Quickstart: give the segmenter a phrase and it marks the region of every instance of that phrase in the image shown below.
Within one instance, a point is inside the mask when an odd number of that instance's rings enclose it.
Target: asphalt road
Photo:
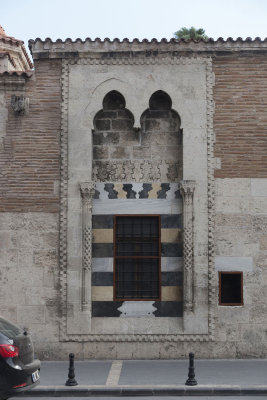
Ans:
[[[207,396],[192,396],[194,397],[189,396],[183,397],[185,396],[179,397],[160,397],[156,396],[150,397],[128,397],[127,395],[127,400],[148,400],[149,398],[152,400],[191,400],[239,400],[243,398],[245,400],[266,400],[265,396],[253,397],[249,396],[241,397],[243,396],[234,397],[230,396],[223,397],[211,396],[205,397]],[[122,397],[87,397],[88,400],[118,400],[122,399]],[[13,397],[8,400],[39,400],[44,398],[36,397]],[[86,397],[72,397],[73,400],[84,400]],[[55,397],[45,397],[45,400],[55,400]],[[70,399],[70,397],[61,397],[57,399],[65,400]]]

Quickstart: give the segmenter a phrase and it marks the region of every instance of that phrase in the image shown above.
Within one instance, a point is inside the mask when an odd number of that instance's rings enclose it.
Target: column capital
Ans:
[[[78,185],[80,185],[80,191],[82,199],[86,200],[90,200],[93,196],[95,191],[95,182],[82,182]]]
[[[191,195],[193,195],[196,185],[196,181],[192,180],[183,180],[179,182],[179,188],[181,192],[182,196]]]

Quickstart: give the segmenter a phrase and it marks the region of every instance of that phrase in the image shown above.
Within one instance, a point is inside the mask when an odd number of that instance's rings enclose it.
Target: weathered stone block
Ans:
[[[160,120],[156,120],[152,119],[151,120],[147,119],[146,121],[145,119],[145,131],[157,131],[161,130],[161,122]]]
[[[58,248],[59,237],[58,232],[51,232],[47,231],[49,232],[44,232],[40,233],[40,238],[41,246],[39,247],[48,248]]]
[[[60,343],[52,341],[48,344],[47,342],[43,341],[35,341],[36,356],[42,360],[55,360],[55,354],[57,354],[57,360],[63,360],[68,361],[69,357],[69,353],[72,352],[75,354],[75,358],[79,360],[83,360],[83,343]]]
[[[44,266],[44,280],[43,284],[45,288],[53,288],[58,289],[59,287],[59,275],[55,265],[53,266],[46,266],[48,265]]]
[[[102,110],[102,111],[98,113],[95,119],[95,120],[102,119],[112,119],[117,117],[117,111],[112,111]]]
[[[95,160],[109,159],[108,147],[106,146],[94,146],[93,149],[93,156]]]
[[[260,250],[267,250],[267,236],[262,236],[260,239]]]
[[[142,146],[134,146],[133,149],[133,158],[140,159],[150,159],[151,157],[151,148],[147,146],[146,147]]]
[[[7,249],[12,247],[11,237],[11,233],[8,231],[3,231],[1,232],[0,233],[0,250],[3,249]]]
[[[27,288],[26,287],[25,300],[25,304],[30,306],[35,305],[45,305],[44,290],[42,287],[36,287],[32,286]]]
[[[259,178],[257,179],[253,178],[255,179],[251,179],[251,192],[252,196],[267,197],[267,179],[265,178],[259,179]]]
[[[251,196],[251,180],[249,179],[238,178],[232,179],[220,179],[216,178],[215,183],[216,195],[220,197],[222,196],[229,197],[235,197],[239,198],[243,196],[247,198],[247,197]]]
[[[33,251],[33,260],[34,266],[39,267],[45,267],[49,266],[53,267],[57,267],[58,263],[58,250],[39,250],[39,249]]]
[[[18,263],[18,251],[15,249],[7,249],[5,250],[0,250],[0,264],[2,267],[9,268],[17,267]]]
[[[219,256],[215,258],[215,264],[216,270],[221,271],[252,271],[253,269],[253,258],[251,257],[229,257],[231,256],[223,257],[219,257]]]
[[[114,119],[116,120],[112,120],[112,130],[123,131],[128,130],[133,128],[133,122],[129,119]]]
[[[140,131],[134,130],[130,130],[125,132],[120,132],[120,145],[124,145],[128,146],[132,145],[136,145],[140,144]]]
[[[180,121],[177,119],[171,118],[173,119],[162,119],[161,122],[161,127],[162,131],[171,132],[179,131],[180,125]]]
[[[153,119],[155,119],[168,118],[172,116],[172,114],[170,110],[148,110],[146,114],[146,118]]]
[[[110,150],[110,155],[111,159],[127,159],[131,158],[131,152],[129,147],[119,146],[115,147],[111,147]]]
[[[95,123],[96,129],[100,130],[101,131],[106,131],[111,129],[111,121],[106,119],[100,120],[96,119]]]
[[[120,137],[119,133],[115,132],[94,132],[93,135],[93,145],[114,145],[119,143]]]
[[[30,327],[34,324],[44,324],[45,322],[45,307],[42,305],[29,305],[25,306],[18,306],[18,323],[22,326]]]

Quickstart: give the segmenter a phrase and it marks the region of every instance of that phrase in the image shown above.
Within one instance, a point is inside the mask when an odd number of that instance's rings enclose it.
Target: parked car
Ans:
[[[18,327],[4,318],[0,317],[0,400],[6,399],[10,397],[34,387],[40,382],[40,362],[38,359],[34,359],[34,350],[31,338],[27,331]]]

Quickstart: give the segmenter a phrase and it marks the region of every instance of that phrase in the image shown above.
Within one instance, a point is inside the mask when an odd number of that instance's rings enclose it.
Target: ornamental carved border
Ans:
[[[184,280],[183,289],[183,297],[184,311],[194,311],[194,287],[193,283],[194,255],[194,243],[193,238],[194,238],[193,215],[193,196],[196,184],[196,181],[184,180],[179,183],[181,193],[183,200],[183,251],[184,265],[183,282]]]
[[[214,228],[215,210],[214,167],[214,143],[213,118],[214,110],[213,95],[214,77],[212,69],[212,59],[209,57],[184,57],[160,55],[155,57],[114,58],[110,59],[82,58],[74,60],[67,60],[65,58],[62,62],[62,93],[61,116],[61,172],[60,195],[60,219],[59,223],[60,227],[59,259],[60,275],[61,309],[60,328],[60,341],[93,342],[179,342],[198,341],[203,342],[215,340],[215,325],[214,321],[215,303],[215,278],[214,255]],[[87,65],[85,64],[98,65],[119,65],[123,64],[127,65],[144,64],[178,64],[182,65],[199,64],[204,64],[206,67],[206,100],[207,142],[208,188],[208,308],[208,334],[179,334],[175,335],[171,334],[135,334],[137,335],[125,334],[120,335],[116,334],[67,334],[67,211],[68,169],[68,118],[69,96],[69,66],[74,64]]]
[[[60,331],[60,340],[64,341],[68,339],[66,335],[67,329],[67,203],[68,181],[68,109],[69,87],[69,77],[68,64],[64,61],[62,64],[62,92],[61,115],[61,126],[60,147],[61,154],[60,177],[60,207],[59,230],[59,271],[61,302],[60,304],[61,308]]]
[[[215,340],[215,286],[216,282],[215,273],[215,250],[214,235],[215,213],[215,180],[214,175],[215,163],[214,152],[215,136],[213,128],[213,116],[214,112],[213,91],[213,87],[215,83],[214,75],[212,69],[212,61],[210,57],[206,65],[206,80],[207,84],[206,89],[207,111],[207,161],[208,171],[207,169],[208,177],[208,302],[209,306],[208,315],[208,325],[210,340]]]
[[[121,55],[107,59],[98,58],[94,57],[81,57],[77,59],[63,60],[63,63],[66,63],[70,65],[126,65],[173,65],[177,64],[180,65],[205,64],[206,66],[210,58],[206,57],[193,56],[189,57],[181,57],[173,55],[167,54],[162,54],[155,57],[151,56],[150,57],[140,56],[136,56],[131,58]]]

